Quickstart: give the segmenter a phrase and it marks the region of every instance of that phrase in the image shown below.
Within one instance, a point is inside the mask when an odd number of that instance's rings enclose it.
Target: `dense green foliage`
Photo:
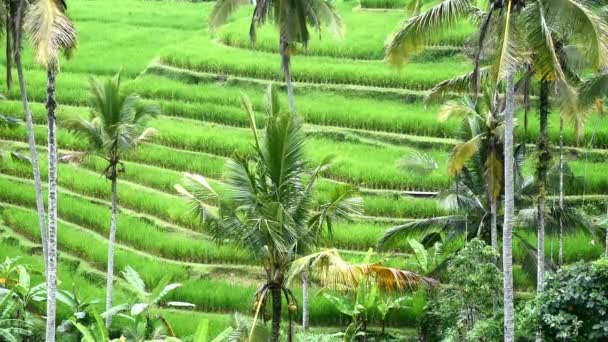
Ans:
[[[432,296],[432,300],[427,303],[421,319],[420,327],[421,333],[429,341],[502,341],[502,275],[495,264],[497,253],[479,240],[472,240],[453,258],[448,262],[447,277],[447,284],[439,287]]]
[[[548,276],[544,290],[537,300],[538,310],[543,337],[548,341],[589,341],[594,340],[599,341],[608,338],[608,260],[602,259],[592,263],[581,263],[559,270],[554,274]]]

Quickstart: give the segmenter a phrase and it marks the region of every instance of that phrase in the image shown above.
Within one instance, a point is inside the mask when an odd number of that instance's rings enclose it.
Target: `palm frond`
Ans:
[[[390,63],[398,66],[404,64],[410,57],[419,52],[436,36],[438,32],[448,29],[454,26],[460,19],[465,18],[472,12],[472,0],[445,0],[426,11],[405,21],[401,26],[388,40],[386,45],[385,56],[386,60]]]
[[[208,203],[213,203],[218,199],[218,195],[205,178],[199,175],[187,173],[184,173],[184,186],[177,184],[174,187],[177,192],[189,202],[192,212],[196,213],[200,218],[203,223],[209,219],[215,219],[215,215],[212,208]]]
[[[58,65],[59,53],[62,49],[68,52],[77,47],[77,34],[74,26],[66,15],[66,11],[65,2],[58,0],[38,0],[31,5],[25,15],[24,29],[29,35],[36,54],[36,59],[38,63],[46,68],[56,68]]]
[[[477,119],[484,120],[477,112],[475,108],[475,104],[467,97],[462,101],[449,101],[445,103],[440,107],[438,115],[438,120],[442,122],[449,120],[450,118],[473,119]]]
[[[585,48],[581,50],[591,64],[596,70],[608,66],[608,23],[588,1],[574,0],[555,0],[548,3],[545,7],[550,10],[549,15],[549,20],[568,32],[571,37],[585,46]]]
[[[287,198],[293,190],[301,190],[301,178],[300,176],[304,166],[303,162],[304,158],[304,137],[302,129],[302,122],[298,115],[294,113],[286,113],[269,116],[266,125],[266,132],[261,154],[264,156],[265,164],[265,168],[264,172],[275,188],[277,199],[280,200]]]
[[[408,172],[413,172],[419,175],[424,176],[428,175],[437,169],[438,169],[438,163],[433,157],[426,153],[418,151],[412,153],[397,161],[397,168],[403,171]]]
[[[92,148],[96,150],[101,150],[105,144],[106,138],[101,121],[97,119],[90,120],[85,120],[81,118],[70,118],[64,121],[63,126],[74,133],[82,135],[86,137],[89,141]]]
[[[484,134],[478,134],[472,138],[467,141],[457,144],[454,148],[450,157],[448,161],[448,175],[451,177],[458,175],[462,170],[465,164],[479,151]]]
[[[421,235],[425,235],[429,233],[444,231],[450,227],[460,225],[464,226],[465,220],[464,216],[458,215],[450,215],[446,216],[442,216],[417,220],[393,227],[385,231],[383,236],[379,239],[378,244],[381,247],[388,247],[391,243],[395,243],[399,239],[406,239],[412,237],[418,237]]]
[[[308,23],[320,34],[322,26],[327,27],[329,31],[341,39],[344,33],[344,26],[342,18],[337,12],[333,2],[325,0],[312,0],[305,3],[305,13]]]
[[[493,67],[492,78],[497,81],[503,81],[509,74],[513,74],[525,64],[525,58],[523,54],[526,50],[522,35],[518,28],[518,16],[513,13],[514,9],[513,1],[508,0],[506,5],[507,9],[505,13],[501,17],[500,30],[498,30],[499,38],[499,45],[497,49],[495,58],[496,62]]]
[[[588,79],[584,81],[579,85],[578,92],[579,97],[578,101],[580,110],[587,111],[595,106],[597,99],[603,99],[608,93],[608,70],[602,72],[594,74]]]
[[[227,22],[230,17],[239,7],[248,3],[248,0],[217,0],[210,14],[208,19],[209,25],[212,30],[215,30]]]
[[[421,276],[413,272],[383,266],[379,264],[349,264],[342,259],[337,250],[333,249],[319,252],[297,259],[293,263],[288,273],[289,285],[301,272],[312,270],[310,274],[315,276],[324,287],[337,290],[354,290],[358,287],[360,282],[365,281],[370,278],[374,279],[379,289],[386,292],[409,290],[420,287],[435,285],[438,282],[433,279]]]
[[[440,101],[450,96],[456,96],[470,94],[474,81],[474,72],[470,72],[441,82],[436,85],[425,95],[424,100],[425,105],[431,103]],[[490,73],[491,67],[486,66],[479,69],[479,75],[480,83],[485,83]]]

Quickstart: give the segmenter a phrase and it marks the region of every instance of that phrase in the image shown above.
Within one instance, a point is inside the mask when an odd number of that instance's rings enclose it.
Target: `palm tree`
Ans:
[[[585,114],[595,108],[602,119],[604,116],[604,99],[608,91],[608,68],[581,82],[578,87],[578,95],[577,112]],[[564,167],[563,144],[563,127],[561,127],[563,123],[562,118],[560,118],[560,162],[559,199],[560,207],[563,207],[564,190]],[[590,140],[589,145],[592,149],[599,122],[594,128],[592,136]],[[561,237],[562,232],[560,229],[560,266],[563,258],[563,243]],[[608,257],[608,230],[605,231],[605,256]],[[608,227],[605,220],[602,226]],[[570,115],[574,118],[579,117],[579,115]],[[608,208],[607,210],[607,219],[608,217]]]
[[[291,56],[295,53],[297,45],[301,44],[306,47],[310,39],[309,25],[318,32],[324,24],[337,35],[341,37],[343,29],[342,19],[337,13],[332,3],[327,0],[300,0],[288,1],[265,0],[256,2],[251,22],[249,34],[251,42],[255,44],[257,26],[263,24],[268,20],[272,20],[279,29],[279,49],[281,57],[281,67],[286,81],[290,111],[295,112],[295,104],[290,67]],[[225,23],[236,9],[247,2],[240,0],[218,0],[215,5],[210,15],[209,20],[211,28],[215,29]]]
[[[464,123],[468,128],[463,137],[464,141],[456,145],[448,162],[448,176],[455,177],[462,173],[466,163],[470,162],[474,158],[481,159],[475,164],[482,167],[476,170],[483,179],[487,192],[485,196],[487,200],[490,214],[490,239],[492,248],[498,252],[497,208],[503,189],[503,156],[502,135],[503,123],[496,112],[490,95],[486,93],[484,102],[486,106],[482,107],[472,99],[468,98],[461,102],[451,101],[442,106],[439,112],[439,120],[444,121],[452,117],[461,117]],[[484,109],[487,113],[483,114]]]
[[[564,67],[569,73],[573,79],[577,84],[576,92],[578,96],[575,105],[564,109],[560,115],[559,150],[559,210],[565,212],[566,208],[564,202],[564,179],[565,171],[564,148],[564,121],[568,120],[574,125],[577,135],[580,139],[588,113],[595,109],[602,118],[604,111],[603,100],[608,90],[608,69],[594,74],[590,77],[582,80],[571,65],[577,63],[570,63],[566,60]],[[564,224],[560,219],[559,228],[558,258],[560,267],[563,263],[563,248]],[[588,146],[592,148],[597,130],[596,124]],[[605,34],[602,39],[608,39],[608,34]],[[608,246],[606,250],[608,256]]]
[[[176,185],[176,190],[189,200],[211,235],[219,242],[232,241],[245,248],[255,257],[265,270],[266,280],[256,293],[253,309],[257,317],[261,313],[266,313],[272,302],[272,341],[278,341],[280,332],[282,294],[288,300],[290,321],[297,308],[295,296],[286,285],[286,274],[296,254],[306,252],[316,246],[320,236],[319,231],[327,226],[331,232],[331,224],[334,219],[354,215],[360,211],[361,199],[353,198],[350,192],[344,192],[330,203],[315,203],[314,196],[316,181],[329,166],[329,159],[312,169],[306,160],[303,147],[305,140],[300,117],[294,113],[281,113],[277,97],[270,86],[267,95],[267,109],[265,135],[259,134],[249,100],[243,96],[243,102],[249,117],[254,140],[254,148],[251,157],[236,155],[226,163],[226,182],[230,190],[226,198],[219,198],[217,194],[202,176],[186,174],[184,186]],[[219,208],[217,215],[209,206],[209,202],[217,204]]]
[[[46,103],[48,124],[48,234],[47,251],[48,255],[47,268],[47,286],[48,290],[47,307],[47,321],[46,342],[55,342],[55,334],[57,269],[57,152],[56,129],[56,110],[57,104],[55,96],[55,79],[59,64],[59,51],[64,50],[68,55],[77,46],[77,36],[75,28],[66,15],[67,6],[64,0],[37,0],[28,10],[25,17],[24,30],[29,33],[35,53],[37,62],[47,70],[47,99]]]
[[[24,107],[28,136],[28,140],[34,179],[37,209],[45,270],[46,276],[47,250],[47,232],[45,218],[45,211],[40,173],[33,129],[32,115],[30,110],[23,70],[21,56],[21,49],[23,31],[22,24],[23,14],[25,10],[25,0],[14,1],[8,0],[4,0],[2,6],[0,6],[0,11],[5,10],[6,13],[0,13],[0,26],[5,28],[7,42],[6,59],[7,85],[10,90],[12,79],[11,72],[13,60],[17,69],[22,103]]]
[[[141,143],[152,137],[156,131],[146,127],[149,117],[158,115],[160,111],[156,105],[144,105],[137,94],[121,94],[121,76],[119,72],[115,77],[109,79],[103,84],[95,80],[91,80],[91,118],[87,120],[78,118],[68,121],[66,126],[72,130],[84,135],[89,141],[91,149],[107,161],[108,165],[103,173],[106,178],[111,181],[112,197],[112,213],[108,249],[107,287],[106,310],[112,308],[114,255],[118,205],[117,182],[118,173],[126,171],[121,161],[124,154],[132,150]],[[110,314],[106,318],[106,325],[110,326],[112,318]]]

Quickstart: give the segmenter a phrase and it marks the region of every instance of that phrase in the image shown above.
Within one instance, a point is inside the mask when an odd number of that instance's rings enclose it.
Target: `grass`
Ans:
[[[144,219],[122,213],[118,214],[117,242],[151,254],[170,259],[188,262],[211,263],[236,263],[247,264],[253,262],[248,254],[229,244],[219,245],[210,241],[199,235],[186,234]],[[91,230],[105,237],[109,234],[109,225],[111,214],[110,207],[85,201],[78,197],[60,193],[58,203],[58,211],[60,218]],[[0,187],[2,191],[0,198],[4,201],[12,204],[34,208],[35,200],[33,192],[27,190],[32,186],[27,183],[20,183],[0,178]]]
[[[349,84],[378,87],[385,87],[406,88],[416,90],[428,89],[440,81],[467,72],[470,68],[469,64],[462,55],[439,60],[432,63],[412,63],[407,65],[399,72],[392,70],[382,61],[353,61],[346,63],[338,59],[328,57],[308,56],[293,58],[292,73],[295,82],[334,84]],[[159,61],[166,64],[199,71],[233,75],[277,81],[283,79],[278,54],[240,49],[229,47],[215,43],[202,34],[183,43],[191,48],[185,49],[181,46],[175,46],[162,50]]]
[[[360,4],[361,8],[372,9],[403,9],[406,5],[410,3],[410,1],[404,0],[360,0]]]
[[[327,56],[339,58],[362,59],[375,59],[380,60],[384,58],[384,43],[393,28],[396,28],[398,24],[407,19],[406,13],[397,11],[391,12],[378,13],[355,10],[356,2],[337,2],[337,10],[344,22],[345,29],[344,38],[337,37],[325,27],[321,34],[313,33],[308,47],[302,47],[298,49],[298,54],[306,55]],[[232,21],[220,28],[217,35],[222,42],[228,45],[243,48],[251,48],[248,33],[252,10],[252,6],[245,6],[233,15]],[[277,28],[271,23],[258,29],[257,38],[255,49],[270,52],[278,52]],[[460,45],[472,31],[471,27],[463,26],[436,38],[434,43],[438,45]],[[395,4],[397,8],[404,0],[385,0],[385,4]],[[366,7],[365,4],[372,4],[369,0],[361,1],[361,7]],[[360,27],[365,27],[365,29],[354,29]]]
[[[306,91],[296,97],[298,111],[307,123],[326,126],[332,126],[365,130],[418,135],[445,138],[458,138],[462,128],[460,120],[437,121],[439,105],[424,106],[421,102],[406,103],[402,101],[362,97],[355,95],[347,96],[328,91]],[[243,127],[248,125],[248,121],[241,108],[240,97],[242,93],[247,94],[258,112],[257,118],[260,125],[263,121],[264,97],[265,86],[234,86],[211,83],[190,84],[157,75],[144,75],[127,84],[128,89],[151,99],[159,99],[165,115],[208,121],[229,125]],[[550,122],[549,129],[551,141],[556,144],[559,140],[559,118],[556,112],[549,116]],[[526,142],[535,143],[538,137],[538,120],[535,120],[535,114],[531,112]],[[608,128],[600,124],[597,131],[595,143],[596,148],[608,146]],[[594,114],[589,117],[584,141],[589,142],[594,127],[601,122],[598,116]],[[577,145],[574,129],[566,124],[565,135],[565,143],[569,146]],[[524,138],[523,112],[518,114],[517,138],[520,142]],[[282,108],[287,108],[286,96],[280,93]]]
[[[94,233],[78,228],[73,225],[60,222],[58,241],[59,248],[88,261],[97,269],[101,270],[105,269],[107,260],[107,241]],[[116,246],[115,265],[116,269],[123,269],[127,266],[131,266],[140,273],[146,284],[151,285],[156,284],[164,275],[170,275],[174,280],[186,278],[189,273],[187,269],[179,265],[166,263],[158,263],[153,259],[131,251],[120,246]],[[10,228],[34,241],[39,241],[40,235],[36,213],[34,211],[18,208],[5,208],[2,213],[5,222]]]
[[[194,229],[199,225],[199,221],[190,215],[190,207],[179,197],[166,194],[119,180],[118,190],[121,206],[141,213],[155,216],[161,219]],[[101,174],[101,170],[97,174],[69,164],[59,164],[59,171],[61,176],[58,180],[60,186],[77,193],[107,201],[111,198],[111,190],[108,182]],[[11,161],[0,164],[0,171],[5,174],[28,179],[32,178],[31,165]],[[41,178],[46,181],[47,175],[46,159],[46,154],[40,153]],[[94,159],[90,157],[86,159]]]
[[[100,0],[72,0],[69,11],[80,33],[80,47],[72,60],[63,60],[57,80],[60,124],[67,116],[88,116],[88,78],[107,77],[122,69],[125,88],[161,105],[164,114],[150,123],[161,132],[155,143],[145,144],[126,157],[126,172],[119,181],[120,207],[116,271],[130,265],[140,272],[150,287],[166,274],[184,285],[171,298],[196,303],[198,312],[164,311],[181,337],[191,334],[202,319],[209,319],[213,336],[227,326],[232,311],[249,312],[253,291],[264,280],[248,254],[228,244],[219,245],[208,240],[182,200],[175,193],[172,185],[181,182],[183,170],[210,176],[212,185],[222,194],[226,190],[222,180],[225,160],[236,151],[247,155],[252,142],[248,122],[240,106],[241,92],[251,97],[259,126],[263,127],[265,81],[282,81],[277,52],[276,28],[269,24],[260,28],[256,48],[250,48],[246,28],[252,7],[246,6],[212,37],[204,21],[214,3],[196,4],[186,1]],[[292,61],[295,81],[335,86],[330,92],[311,87],[296,87],[296,104],[308,134],[307,155],[315,164],[329,154],[339,156],[327,177],[357,186],[383,189],[440,190],[449,183],[444,167],[451,141],[462,130],[460,121],[437,122],[437,103],[425,108],[420,101],[422,93],[402,89],[425,90],[445,78],[470,71],[472,65],[462,56],[460,46],[472,29],[465,25],[436,39],[435,46],[399,72],[383,63],[383,42],[393,29],[408,16],[402,11],[368,11],[356,8],[357,3],[337,3],[347,28],[345,38],[339,41],[324,33],[321,40],[314,34],[308,49],[300,49]],[[74,286],[95,297],[103,299],[109,217],[110,185],[99,173],[105,168],[105,161],[89,155],[80,165],[59,165],[60,202],[59,211],[60,278],[64,287]],[[8,227],[0,240],[0,257],[19,254],[40,269],[38,220],[34,208],[30,166],[4,160],[0,167],[0,188],[1,216]],[[345,259],[360,263],[363,250],[373,246],[390,223],[355,222],[335,224],[333,237],[323,236],[322,246],[340,248]],[[366,216],[419,218],[445,214],[434,200],[381,193],[363,196]],[[608,192],[604,156],[590,159],[583,152],[569,162],[580,179],[566,188],[569,195]],[[26,77],[36,124],[36,140],[41,147],[46,143],[46,74],[34,66],[27,46],[25,54]],[[395,169],[395,161],[413,151],[426,151],[439,160],[440,168],[428,177],[418,177]],[[590,260],[601,255],[602,247],[581,233],[566,237],[565,261]],[[340,325],[347,321],[328,303],[315,294],[311,302],[311,318],[314,325]],[[222,74],[205,79],[170,72],[164,77],[144,72],[147,66],[159,61],[188,70]],[[387,265],[416,271],[416,265],[404,240],[387,257]],[[414,293],[411,308],[390,318],[394,326],[414,325],[426,299]],[[24,117],[17,88],[1,91],[10,99],[0,102],[0,113]],[[58,136],[61,148],[82,151],[88,147],[85,139],[61,129]],[[599,124],[595,147],[608,147],[608,128],[592,114],[584,136],[588,142],[594,125]],[[25,142],[25,128],[0,129],[2,139]],[[517,266],[514,279],[518,289],[534,289],[531,279]],[[337,184],[325,179],[319,183],[317,199],[326,199]],[[527,142],[534,143],[538,136],[538,121],[532,112]],[[558,114],[550,114],[550,139],[555,143],[558,138]],[[362,0],[361,6],[392,6],[388,0]],[[557,254],[555,237],[547,237],[547,257]],[[572,128],[565,129],[566,145],[577,145]],[[523,141],[523,115],[519,114],[516,140]],[[222,81],[225,75],[252,78],[244,82]],[[41,148],[42,176],[46,178],[46,156]],[[449,241],[445,250],[453,250],[459,241]],[[34,242],[25,247],[17,246],[24,238]],[[517,244],[514,253],[517,261],[523,258]],[[526,174],[532,174],[533,163],[526,163]],[[283,88],[279,100],[287,108]],[[533,244],[536,238],[530,233],[526,238]],[[127,296],[119,290],[119,302]],[[15,240],[11,231],[23,236]],[[296,296],[301,296],[296,283]]]

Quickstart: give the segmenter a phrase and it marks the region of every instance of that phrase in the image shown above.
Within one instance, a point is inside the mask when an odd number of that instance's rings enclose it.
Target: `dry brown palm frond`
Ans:
[[[356,290],[360,282],[373,278],[381,291],[388,292],[412,290],[421,287],[426,287],[438,284],[436,280],[408,271],[390,267],[386,267],[379,263],[371,264],[350,264],[344,261],[340,256],[337,250],[331,249],[300,258],[293,262],[288,275],[288,284],[297,276],[304,271],[309,271],[309,274],[320,282],[323,287],[338,291],[351,290]]]
[[[38,0],[30,7],[25,16],[24,29],[29,35],[34,48],[37,62],[45,68],[56,68],[58,65],[59,51],[64,50],[68,56],[71,50],[77,47],[77,35],[75,27],[65,13],[66,9],[64,1],[58,0]]]

